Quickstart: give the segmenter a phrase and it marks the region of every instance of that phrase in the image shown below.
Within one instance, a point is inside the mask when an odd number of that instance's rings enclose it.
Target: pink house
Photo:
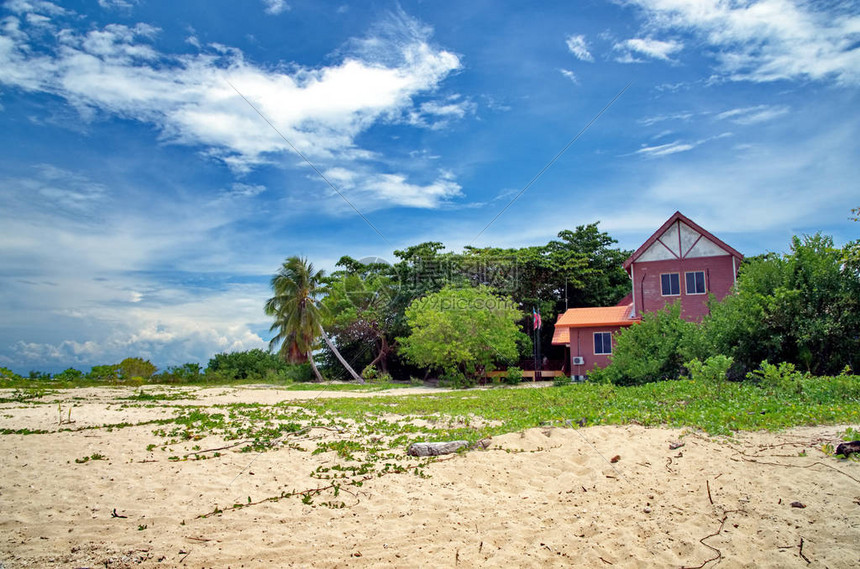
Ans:
[[[610,362],[614,340],[614,335],[620,328],[636,324],[644,313],[661,309],[666,305],[680,300],[682,318],[691,321],[700,321],[707,313],[707,300],[712,293],[717,300],[722,300],[733,289],[743,256],[738,252],[679,212],[676,212],[624,262],[623,266],[631,279],[631,293],[615,307],[577,308],[567,310],[556,322],[552,344],[569,346],[571,376],[582,377],[596,367],[604,367]]]

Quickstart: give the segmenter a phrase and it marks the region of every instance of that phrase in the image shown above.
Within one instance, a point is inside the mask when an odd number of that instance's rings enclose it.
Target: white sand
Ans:
[[[800,428],[781,433],[743,433],[730,440],[674,430],[633,426],[578,429],[535,429],[494,438],[490,450],[455,455],[424,468],[429,479],[401,473],[375,478],[339,497],[347,506],[335,510],[318,504],[332,495],[318,497],[313,507],[295,497],[230,511],[228,506],[322,485],[308,476],[318,465],[335,463],[333,453],[312,454],[284,447],[261,454],[224,450],[220,458],[170,463],[167,452],[145,450],[148,444],[162,442],[149,425],[112,430],[90,429],[46,434],[0,436],[0,567],[42,567],[685,567],[730,567],[860,567],[860,463],[831,459],[819,450],[823,442],[835,442],[843,427]],[[130,393],[119,389],[72,390],[53,397],[65,409],[72,405],[73,428],[125,421],[133,423],[172,416],[163,406],[122,408],[117,399]],[[187,389],[198,398],[165,405],[247,402],[273,403],[290,398],[314,398],[318,393],[246,388]],[[57,430],[58,405],[0,404],[0,428]],[[316,429],[294,440],[311,450],[317,442],[351,435]],[[228,511],[208,518],[196,518],[218,506]],[[110,460],[74,462],[98,452]],[[193,442],[174,446],[174,455],[187,452]],[[199,443],[208,448],[221,442],[209,437]],[[672,441],[685,445],[670,451]],[[356,396],[329,392],[322,396]]]

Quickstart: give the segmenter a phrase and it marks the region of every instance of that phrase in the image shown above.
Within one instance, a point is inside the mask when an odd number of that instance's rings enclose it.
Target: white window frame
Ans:
[[[612,332],[593,332],[594,337],[593,340],[594,351],[595,355],[612,355]],[[598,334],[608,336],[608,345],[609,351],[597,352],[597,343],[596,338]],[[604,337],[601,342],[605,350],[606,347],[606,340]]]
[[[661,285],[661,296],[668,297],[677,296],[681,296],[680,277],[680,273],[676,272],[671,273],[661,273],[660,277]],[[665,291],[663,289],[663,276],[671,276],[673,275],[677,276],[678,280],[678,293],[674,294],[671,293],[671,279],[670,282],[670,294],[665,294]]]
[[[707,282],[705,276],[705,271],[701,270],[702,271],[691,271],[685,272],[685,289],[687,295],[703,295],[707,294]],[[694,275],[697,274],[701,274],[702,276],[703,292],[690,292],[688,277],[688,275]]]

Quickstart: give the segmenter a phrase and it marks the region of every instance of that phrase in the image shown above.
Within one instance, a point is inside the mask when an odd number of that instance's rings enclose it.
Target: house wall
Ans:
[[[581,375],[587,375],[590,371],[596,367],[605,367],[610,363],[611,355],[606,355],[594,354],[594,339],[593,334],[596,332],[611,332],[613,336],[612,344],[614,353],[615,345],[615,333],[623,327],[619,326],[602,326],[596,327],[570,328],[570,335],[569,351],[570,355],[570,375],[574,376]],[[573,358],[578,356],[583,357],[585,362],[583,365],[573,365]]]
[[[637,262],[633,263],[632,269],[636,316],[640,316],[645,312],[652,312],[681,299],[681,317],[689,321],[700,321],[708,313],[707,304],[709,293],[713,293],[717,300],[721,300],[730,293],[734,284],[737,261],[734,268],[731,254],[711,257],[703,257]],[[705,275],[706,294],[690,295],[686,294],[685,272],[703,271]],[[661,277],[665,273],[680,273],[680,296],[662,296]]]

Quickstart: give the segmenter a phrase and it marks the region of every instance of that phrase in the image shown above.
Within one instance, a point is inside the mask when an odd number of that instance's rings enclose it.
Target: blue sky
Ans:
[[[625,247],[634,249],[677,209],[747,255],[787,249],[791,235],[823,231],[841,244],[858,236],[858,224],[847,221],[850,208],[860,206],[860,7],[857,2],[780,0],[652,0],[555,2],[423,1],[340,3],[295,0],[191,1],[104,0],[55,4],[41,0],[6,0],[0,7],[0,352],[0,367],[56,371],[142,356],[161,366],[206,360],[217,352],[266,346],[269,322],[262,311],[270,276],[286,256],[302,254],[329,271],[340,256],[392,258],[392,250],[432,239],[456,250],[466,245],[519,246],[545,243],[563,229],[596,221]],[[621,96],[488,228],[490,221],[621,91]],[[297,149],[338,191],[333,190],[292,148]]]

